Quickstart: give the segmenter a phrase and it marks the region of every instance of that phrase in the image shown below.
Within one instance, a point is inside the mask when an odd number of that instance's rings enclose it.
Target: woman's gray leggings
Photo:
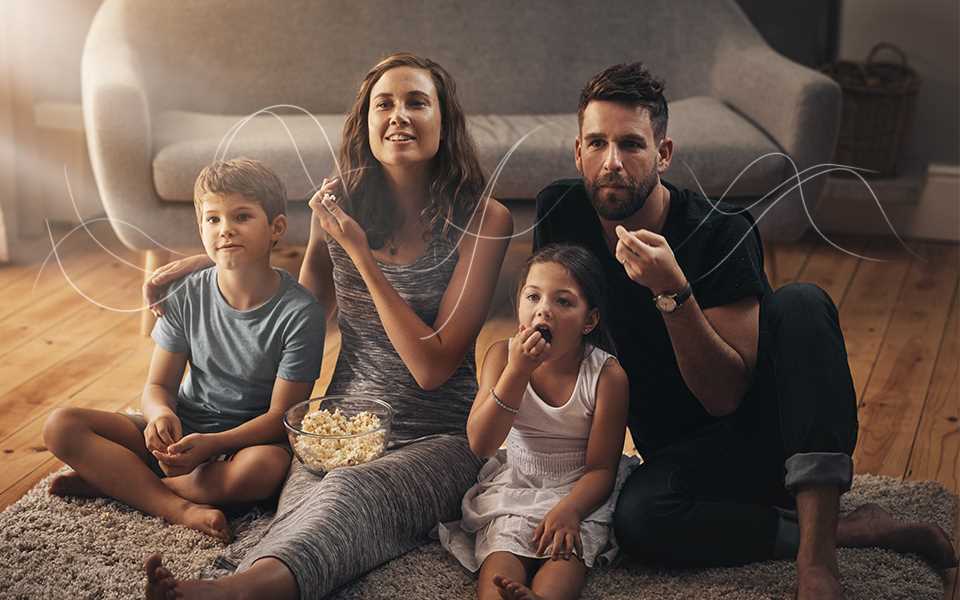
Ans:
[[[302,598],[321,598],[368,571],[425,543],[431,530],[440,522],[459,519],[462,496],[475,481],[481,462],[470,450],[465,436],[441,435],[418,441],[391,452],[368,464],[331,471],[323,478],[312,475],[295,459],[281,495],[276,515],[263,538],[242,560],[238,570],[247,569],[259,558],[272,557],[281,560],[295,576]]]

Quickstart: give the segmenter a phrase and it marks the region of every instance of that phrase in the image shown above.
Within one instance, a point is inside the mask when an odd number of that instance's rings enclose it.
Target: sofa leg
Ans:
[[[150,250],[145,253],[144,270],[144,282],[146,282],[155,270],[170,262],[170,252],[163,250]],[[156,319],[150,310],[144,309],[141,314],[141,335],[148,337],[151,333]]]

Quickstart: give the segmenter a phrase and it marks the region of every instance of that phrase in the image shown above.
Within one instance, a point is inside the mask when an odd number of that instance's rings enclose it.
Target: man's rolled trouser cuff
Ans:
[[[853,475],[853,462],[851,457],[845,453],[823,452],[813,452],[809,453],[799,453],[792,456],[785,462],[786,473],[785,484],[786,489],[794,493],[797,487],[813,485],[824,485],[837,486],[841,493],[848,491],[852,485]]]

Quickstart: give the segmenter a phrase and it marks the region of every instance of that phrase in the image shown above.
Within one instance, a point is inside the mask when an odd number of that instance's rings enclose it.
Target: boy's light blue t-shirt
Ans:
[[[219,291],[216,266],[190,274],[171,286],[171,293],[164,303],[165,315],[157,321],[152,333],[153,340],[165,351],[188,354],[190,367],[179,388],[177,410],[185,435],[190,432],[213,433],[234,428],[268,411],[276,377],[291,381],[313,381],[319,376],[324,344],[325,326],[324,312],[315,298],[285,271],[277,269],[281,276],[280,288],[270,300],[252,310],[241,311],[230,306]]]

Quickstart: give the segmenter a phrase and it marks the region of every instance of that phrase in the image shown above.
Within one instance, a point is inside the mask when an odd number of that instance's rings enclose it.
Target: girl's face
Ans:
[[[598,310],[590,308],[584,295],[577,282],[563,265],[553,262],[534,263],[530,268],[519,298],[518,318],[521,325],[534,328],[544,326],[548,328],[552,337],[550,355],[560,356],[580,347],[583,341],[583,336],[592,331],[599,321]]]
[[[441,132],[441,109],[436,89],[429,70],[403,66],[391,69],[385,72],[371,89],[368,116],[369,144],[374,157],[385,166],[409,166],[429,163],[436,155],[439,148]]]

